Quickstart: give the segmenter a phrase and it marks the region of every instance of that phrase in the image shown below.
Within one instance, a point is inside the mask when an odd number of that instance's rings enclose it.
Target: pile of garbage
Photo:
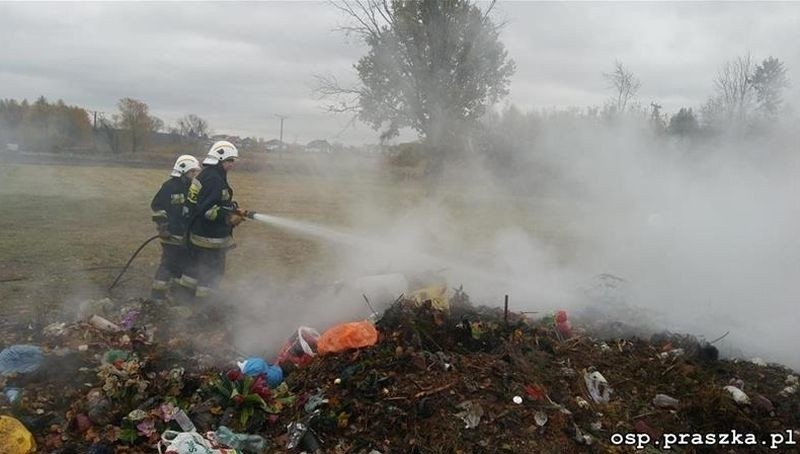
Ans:
[[[158,306],[149,301],[106,302],[104,310],[73,323],[52,323],[12,344],[8,338],[0,355],[0,452],[111,453],[211,453],[320,452],[343,453],[436,452],[622,452],[663,447],[673,434],[702,434],[700,443],[709,443],[708,434],[715,434],[716,447],[736,433],[752,435],[758,443],[723,447],[756,452],[776,446],[797,449],[800,425],[800,395],[797,375],[789,369],[761,361],[719,360],[713,345],[689,337],[666,333],[648,338],[599,338],[559,310],[538,319],[499,308],[472,305],[463,290],[422,291],[401,299],[369,319],[329,327],[321,333],[302,326],[288,339],[276,359],[240,352],[233,347],[222,323],[202,323],[199,318],[220,316],[194,313],[183,306]],[[684,452],[708,449],[689,437]]]

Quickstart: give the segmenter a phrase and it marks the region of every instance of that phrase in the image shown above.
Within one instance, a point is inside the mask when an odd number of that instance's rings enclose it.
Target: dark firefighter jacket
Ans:
[[[235,206],[233,202],[233,191],[228,183],[226,173],[221,164],[205,167],[197,177],[192,182],[188,190],[187,201],[191,211],[190,240],[192,245],[205,248],[228,248],[233,246],[232,227],[226,222],[230,212]]]
[[[188,210],[185,204],[187,191],[191,183],[190,179],[183,177],[172,177],[165,181],[154,197],[151,203],[151,208],[153,212],[153,221],[160,225],[160,228],[166,227],[169,236],[163,236],[161,240],[165,243],[179,245],[183,245],[183,236],[186,230],[188,219]]]

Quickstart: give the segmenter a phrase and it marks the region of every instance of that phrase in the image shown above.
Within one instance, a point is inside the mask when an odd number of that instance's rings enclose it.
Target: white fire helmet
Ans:
[[[198,160],[193,156],[189,155],[180,155],[177,159],[173,167],[173,169],[170,175],[174,177],[179,177],[183,175],[187,172],[193,169],[200,169],[200,164]]]
[[[211,160],[210,158],[215,158],[218,160],[213,164],[230,159],[237,159],[239,156],[237,148],[231,143],[227,141],[217,141],[210,147],[207,158],[204,163]]]

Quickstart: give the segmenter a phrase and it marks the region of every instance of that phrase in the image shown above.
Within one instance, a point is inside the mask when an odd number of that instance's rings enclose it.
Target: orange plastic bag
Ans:
[[[355,349],[370,346],[376,344],[378,339],[378,332],[372,323],[367,320],[355,322],[341,324],[333,327],[324,332],[320,337],[317,344],[319,354],[323,354],[341,352],[350,349]]]

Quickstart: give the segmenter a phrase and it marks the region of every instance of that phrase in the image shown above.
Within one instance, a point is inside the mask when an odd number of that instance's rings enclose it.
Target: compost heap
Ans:
[[[800,429],[800,400],[795,373],[781,366],[749,361],[718,359],[713,346],[689,336],[665,334],[648,338],[593,338],[603,327],[568,321],[565,311],[538,318],[494,308],[473,306],[461,290],[445,300],[412,298],[398,300],[377,319],[378,341],[373,345],[310,357],[283,365],[283,384],[246,376],[235,361],[260,352],[238,352],[229,345],[229,336],[221,323],[203,323],[203,316],[180,306],[159,306],[149,301],[133,300],[122,303],[106,300],[101,312],[111,323],[98,320],[51,324],[45,327],[23,327],[4,339],[4,346],[22,343],[40,346],[44,360],[35,370],[3,376],[6,397],[0,413],[17,419],[33,434],[39,452],[152,453],[166,430],[181,432],[176,415],[182,408],[202,435],[224,426],[233,432],[260,436],[244,452],[298,452],[302,449],[336,453],[448,452],[629,452],[634,448],[612,446],[611,433],[661,434],[683,432],[715,433],[746,432],[767,440],[772,432]],[[767,450],[767,446],[730,446],[736,452]],[[701,452],[715,448],[683,446],[677,452]]]

